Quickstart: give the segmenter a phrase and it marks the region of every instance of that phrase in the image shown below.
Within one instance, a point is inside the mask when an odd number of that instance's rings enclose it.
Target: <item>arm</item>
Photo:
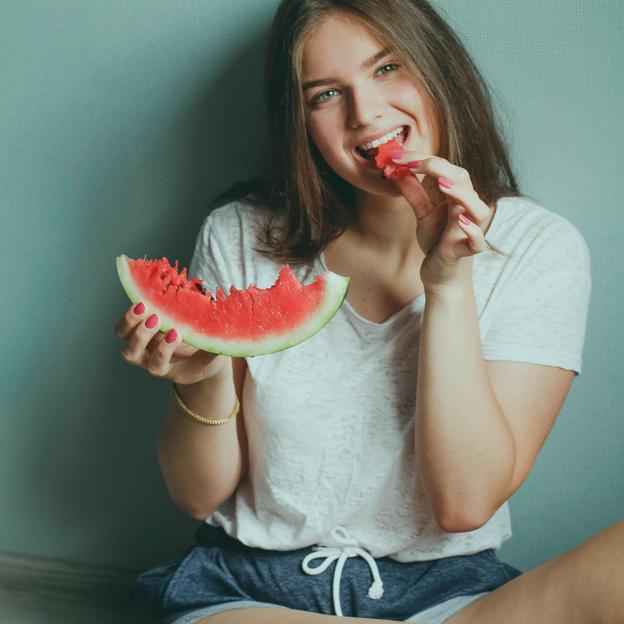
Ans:
[[[582,349],[591,283],[589,250],[578,232],[560,219],[532,236],[532,249],[524,261],[521,275],[516,268],[516,291],[507,291],[508,302],[498,336],[507,334],[509,326],[516,328],[516,342],[511,361],[484,361],[472,279],[472,256],[487,249],[485,238],[493,213],[474,190],[469,172],[442,158],[434,156],[420,160],[413,172],[438,178],[438,189],[420,183],[416,176],[405,176],[396,183],[412,207],[417,220],[416,238],[425,255],[420,273],[427,295],[421,334],[415,415],[415,445],[420,478],[439,525],[446,531],[472,531],[486,522],[527,476],[563,404],[574,377],[574,370],[523,362],[522,357],[534,358],[538,352],[548,362],[553,350],[568,361]],[[406,152],[401,160],[420,158],[416,152]],[[448,200],[439,202],[440,194]]]
[[[479,323],[471,277],[471,261],[465,261],[463,279],[448,289],[426,289],[426,300],[420,344],[415,421],[415,440],[419,475],[439,525],[445,531],[471,531],[484,524],[525,479],[562,406],[574,376],[572,371],[534,364],[498,361],[486,362],[483,358],[479,329]]]
[[[247,470],[247,442],[242,410],[235,419],[221,425],[205,425],[194,421],[181,410],[172,397],[166,417],[159,434],[157,448],[159,464],[170,495],[177,506],[196,519],[204,520],[234,493]],[[245,360],[233,359],[232,366],[225,366],[222,373],[201,382],[179,387],[180,394],[190,409],[209,419],[223,419],[234,406],[235,392],[241,399],[243,381],[246,368]]]

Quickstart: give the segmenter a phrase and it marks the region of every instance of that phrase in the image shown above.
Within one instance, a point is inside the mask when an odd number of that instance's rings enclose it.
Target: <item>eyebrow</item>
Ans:
[[[384,48],[362,63],[361,68],[363,69],[367,69],[385,57],[391,52],[390,48]],[[305,91],[313,87],[329,84],[338,81],[338,79],[333,77],[330,77],[317,80],[309,81],[303,84],[303,90]]]

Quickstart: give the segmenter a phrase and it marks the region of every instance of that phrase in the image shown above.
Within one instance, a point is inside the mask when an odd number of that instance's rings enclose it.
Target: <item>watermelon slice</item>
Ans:
[[[395,138],[390,141],[377,147],[377,153],[374,158],[377,168],[382,170],[382,178],[387,179],[396,179],[405,177],[412,174],[408,167],[393,162],[390,155],[397,152],[403,153],[403,147]]]
[[[187,279],[187,268],[178,273],[178,262],[172,267],[166,257],[159,260],[133,259],[121,254],[116,260],[118,274],[125,292],[133,303],[144,302],[146,308],[159,316],[161,333],[175,327],[183,343],[206,351],[239,357],[250,357],[284,350],[305,341],[325,326],[342,305],[348,288],[349,278],[328,271],[317,276],[312,283],[305,286],[300,283],[287,265],[281,267],[277,280],[271,288],[260,289],[253,285],[244,290],[238,290],[232,286],[228,296],[220,286],[214,298],[203,286],[200,278]]]

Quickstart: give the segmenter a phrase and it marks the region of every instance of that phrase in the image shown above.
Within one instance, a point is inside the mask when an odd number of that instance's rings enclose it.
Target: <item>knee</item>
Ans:
[[[624,521],[618,521],[579,546],[570,553],[570,566],[566,575],[569,581],[572,599],[580,602],[579,608],[588,615],[586,621],[607,622],[620,621],[624,612],[624,594],[621,590],[621,580],[624,576]]]

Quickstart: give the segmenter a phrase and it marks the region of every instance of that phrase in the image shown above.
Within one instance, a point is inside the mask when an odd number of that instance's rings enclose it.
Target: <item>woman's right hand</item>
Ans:
[[[203,351],[180,342],[178,333],[173,328],[166,335],[159,331],[159,318],[154,314],[149,314],[142,303],[129,308],[115,327],[115,335],[126,343],[121,355],[125,361],[142,368],[155,377],[167,379],[181,385],[193,384],[215,376],[225,371],[231,365],[229,356],[220,355]]]

